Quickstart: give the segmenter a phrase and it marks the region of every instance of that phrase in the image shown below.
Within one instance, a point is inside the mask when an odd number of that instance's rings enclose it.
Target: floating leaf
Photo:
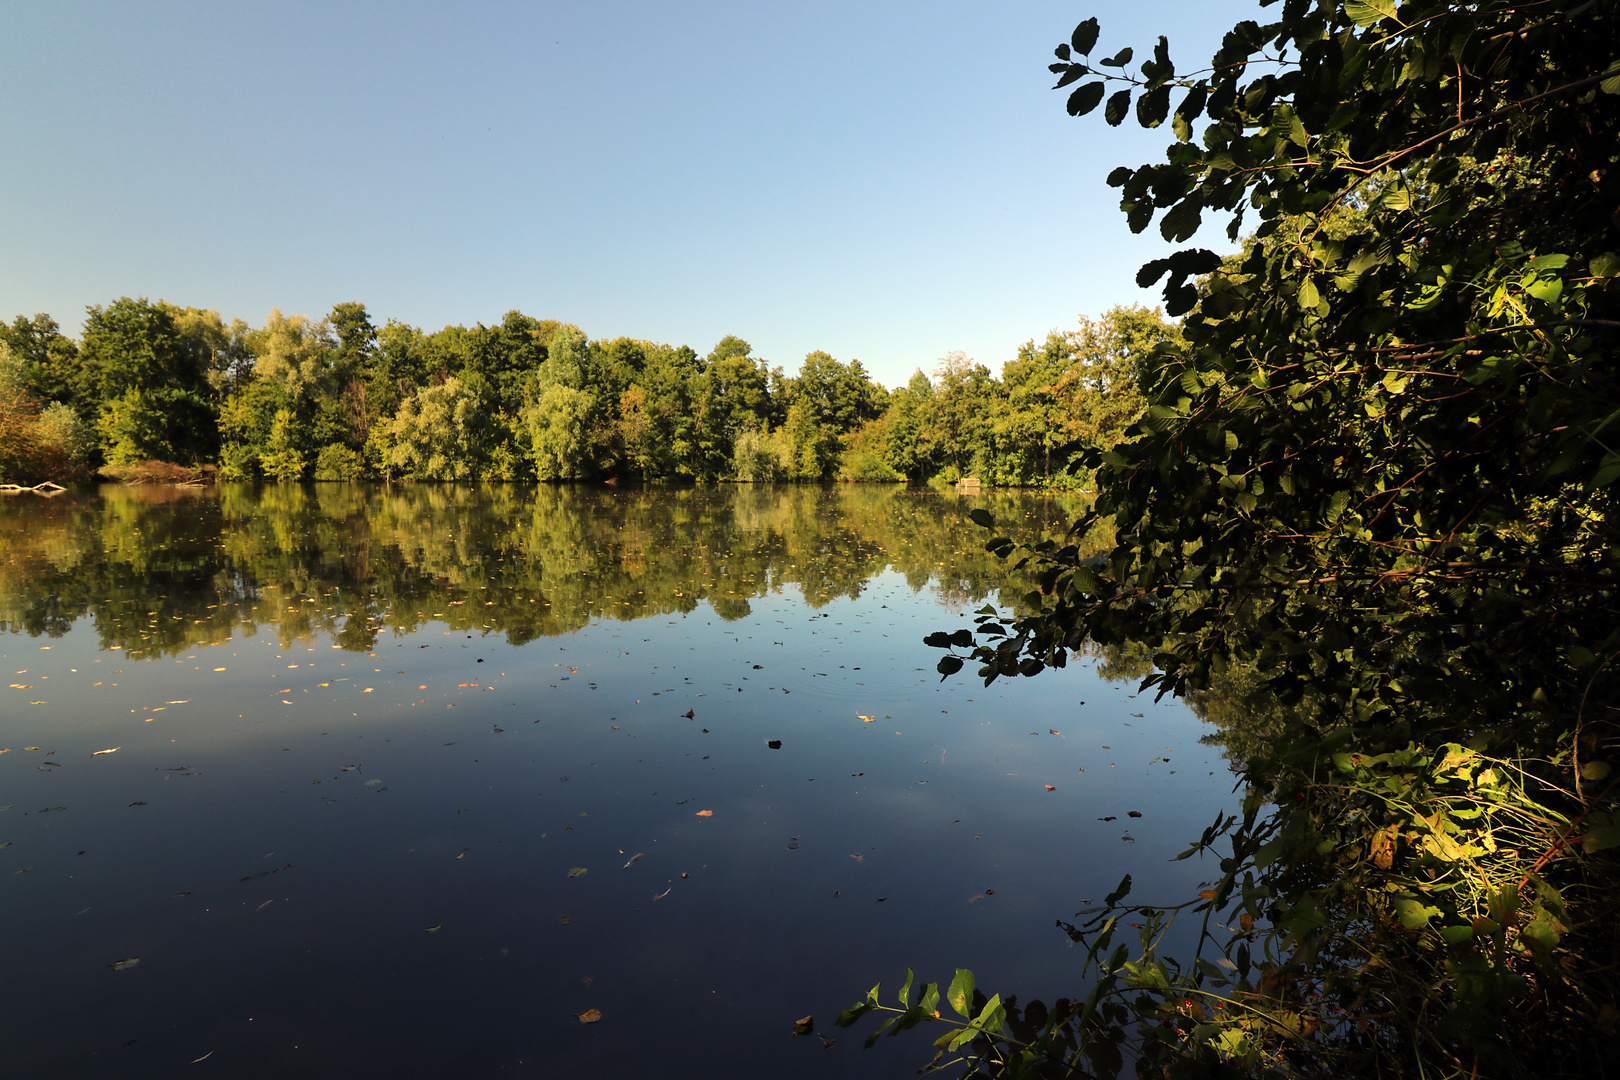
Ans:
[[[813,1015],[808,1015],[793,1022],[793,1028],[792,1035],[797,1036],[810,1034],[814,1028],[814,1019]]]
[[[115,971],[122,971],[127,970],[136,966],[140,963],[140,957],[128,957],[120,960],[108,963],[106,966]]]
[[[875,722],[877,716],[873,715],[865,715],[857,714],[857,718],[862,721],[868,723]]]
[[[577,878],[585,876],[589,869],[582,867],[571,868],[567,873],[567,877],[572,878]]]
[[[628,860],[621,869],[627,869],[634,864],[644,858],[644,853],[637,853]]]
[[[1048,792],[1052,792],[1056,790],[1055,786],[1050,784],[1045,784],[1045,788]]]
[[[110,748],[92,752],[90,756],[97,756],[114,753],[121,749],[121,747]]]
[[[701,810],[696,812],[695,811],[695,816],[706,817],[712,817],[714,813],[712,810]]]
[[[576,1015],[580,1023],[585,1024],[594,1024],[601,1020],[602,1014],[600,1010],[595,1008],[590,1008]]]
[[[767,747],[774,750],[780,749],[782,745],[782,741],[778,739],[767,740]]]

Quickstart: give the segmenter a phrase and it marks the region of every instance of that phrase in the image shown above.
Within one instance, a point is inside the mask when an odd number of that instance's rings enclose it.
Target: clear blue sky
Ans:
[[[1096,13],[1104,26],[1098,56],[1129,43],[1142,59],[1163,31],[1181,70],[1202,66],[1229,25],[1258,11],[1252,1],[1136,0],[1130,3],[980,2],[577,0],[565,3],[155,2],[56,0],[0,5],[0,318],[48,311],[76,335],[86,306],[131,294],[213,309],[261,325],[272,307],[319,316],[343,300],[424,328],[497,321],[509,309],[577,323],[592,337],[627,335],[707,349],[731,332],[792,373],[812,348],[860,360],[889,386],[959,349],[996,369],[1022,342],[1118,303],[1157,300],[1133,287],[1135,267],[1166,249],[1156,234],[1132,237],[1103,178],[1113,166],[1159,160],[1170,133],[1069,118],[1044,66],[1078,20]]]

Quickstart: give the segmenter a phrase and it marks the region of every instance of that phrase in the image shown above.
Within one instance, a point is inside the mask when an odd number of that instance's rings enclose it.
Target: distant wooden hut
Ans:
[[[976,494],[981,493],[981,482],[979,478],[975,477],[963,477],[956,483],[956,489],[959,494]]]

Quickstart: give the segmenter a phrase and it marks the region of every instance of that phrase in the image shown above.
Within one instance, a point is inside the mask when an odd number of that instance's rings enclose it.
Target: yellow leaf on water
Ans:
[[[695,813],[695,816],[708,817],[712,817],[714,813],[712,810],[700,810]]]
[[[579,1021],[583,1024],[590,1024],[598,1022],[602,1017],[601,1011],[592,1007],[576,1015]]]
[[[875,722],[875,715],[865,715],[857,714],[857,718],[862,721],[868,723]]]
[[[568,878],[578,878],[584,876],[588,873],[588,869],[583,867],[577,867],[569,870],[567,874]]]
[[[216,672],[222,672],[228,670],[224,667],[217,667],[213,669]]]

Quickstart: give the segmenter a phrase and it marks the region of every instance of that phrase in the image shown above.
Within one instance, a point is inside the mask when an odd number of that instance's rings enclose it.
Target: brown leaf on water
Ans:
[[[825,1049],[829,1049],[836,1045],[836,1040],[825,1037],[818,1034],[817,1037],[821,1039]]]
[[[1117,820],[1117,816],[1110,815],[1096,819],[1100,821],[1109,822]]]
[[[768,740],[767,744],[768,748],[775,750],[780,749],[782,745],[782,741],[778,739]]]
[[[1134,811],[1129,811],[1127,816],[1133,818],[1140,818],[1143,816],[1141,812],[1132,810]]]
[[[814,1030],[814,1019],[813,1015],[808,1015],[793,1022],[793,1036],[799,1036],[809,1034]]]
[[[854,860],[858,862],[864,862],[865,856],[861,854],[851,854],[850,857]]]
[[[1054,785],[1046,784],[1048,785],[1044,785],[1046,790],[1049,792],[1055,791],[1056,789]]]
[[[712,817],[714,813],[712,810],[701,810],[696,812],[695,811],[695,816],[706,817]]]
[[[621,869],[627,869],[644,857],[644,853],[637,853],[630,858]]]
[[[1062,736],[1062,732],[1055,729],[1049,729],[1049,734],[1054,735]]]
[[[140,957],[130,957],[109,963],[105,965],[115,971],[122,971],[130,969],[138,965],[140,961]]]
[[[596,1023],[601,1020],[602,1014],[600,1010],[595,1008],[590,1008],[576,1015],[578,1020],[583,1024],[591,1024]]]
[[[569,870],[566,875],[570,878],[577,878],[585,876],[588,872],[588,869],[583,867],[577,867]]]

